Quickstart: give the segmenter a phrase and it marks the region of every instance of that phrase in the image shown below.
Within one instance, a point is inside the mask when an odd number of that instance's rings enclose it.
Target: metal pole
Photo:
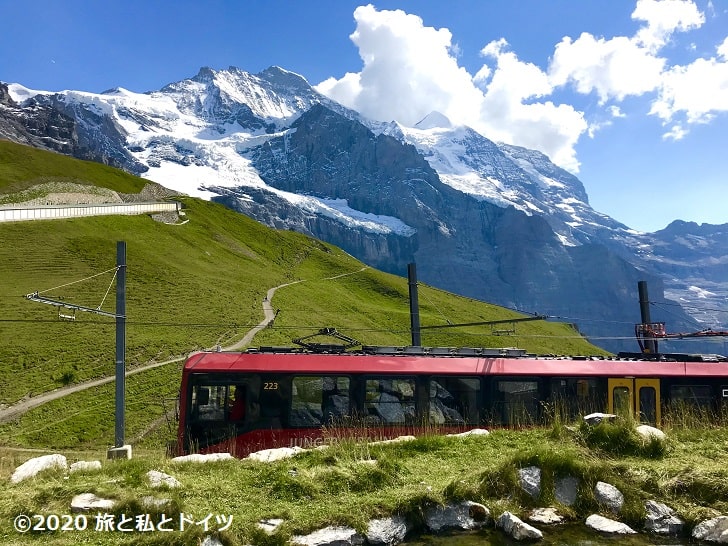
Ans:
[[[647,286],[647,281],[638,281],[638,286],[641,320],[642,325],[651,324],[649,301]],[[653,354],[657,353],[657,341],[653,338],[645,338],[645,351]]]
[[[117,261],[116,302],[116,370],[115,379],[116,383],[115,402],[115,448],[124,447],[125,439],[124,431],[125,427],[125,417],[124,413],[125,403],[125,345],[126,311],[126,241],[117,241]]]
[[[421,346],[420,323],[418,297],[417,279],[415,262],[408,264],[408,277],[409,289],[410,309],[412,346]]]

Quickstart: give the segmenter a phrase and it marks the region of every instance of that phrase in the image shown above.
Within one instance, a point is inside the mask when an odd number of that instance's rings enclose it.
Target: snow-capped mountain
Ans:
[[[592,209],[582,183],[537,151],[493,142],[468,127],[456,127],[435,111],[413,127],[369,120],[317,93],[303,77],[273,66],[257,75],[234,68],[223,70],[201,69],[197,75],[149,93],[135,93],[119,88],[100,94],[71,91],[52,93],[29,90],[18,84],[0,87],[0,136],[115,165],[178,191],[221,202],[274,227],[294,229],[334,243],[376,267],[402,275],[408,262],[417,262],[420,280],[446,289],[517,308],[575,319],[582,331],[595,336],[630,336],[632,323],[638,322],[636,280],[648,279],[652,299],[662,301],[663,281],[671,297],[691,304],[713,293],[712,305],[727,307],[725,283],[716,276],[702,276],[699,268],[677,267],[677,262],[687,265],[684,240],[693,244],[689,260],[728,262],[727,229],[706,235],[699,226],[688,225],[643,235]],[[667,319],[677,329],[696,328],[678,305]],[[62,121],[66,132],[57,130],[52,121],[37,123],[38,111]],[[726,316],[719,311],[709,315],[693,314],[707,325]],[[19,126],[28,134],[18,137]]]

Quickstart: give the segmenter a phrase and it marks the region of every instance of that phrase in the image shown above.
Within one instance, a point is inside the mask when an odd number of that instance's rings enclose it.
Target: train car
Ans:
[[[425,432],[460,432],[479,427],[508,427],[540,424],[554,411],[569,419],[594,412],[631,414],[644,423],[660,425],[663,411],[675,405],[687,404],[709,412],[728,411],[728,361],[681,355],[681,359],[642,360],[593,357],[535,357],[513,349],[448,349],[412,347],[408,348],[372,348],[340,354],[322,354],[293,350],[272,349],[247,352],[202,352],[191,355],[185,363],[181,384],[178,452],[185,453],[229,452],[241,458],[261,449],[298,446],[310,448],[338,437],[363,436],[380,439]]]

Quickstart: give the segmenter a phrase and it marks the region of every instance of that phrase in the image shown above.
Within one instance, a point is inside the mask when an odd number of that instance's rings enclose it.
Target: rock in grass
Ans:
[[[636,532],[626,524],[607,518],[597,514],[593,514],[588,517],[585,522],[587,526],[593,529],[604,533],[615,534],[636,534]]]
[[[407,521],[403,516],[392,516],[392,517],[377,519],[369,521],[367,531],[365,535],[368,543],[372,545],[381,545],[392,546],[403,541],[410,529],[410,526]]]
[[[67,460],[65,456],[58,454],[52,454],[30,459],[24,463],[17,467],[10,479],[11,483],[16,484],[26,479],[33,477],[42,471],[53,468],[58,468],[67,469]]]
[[[621,510],[624,502],[624,495],[614,486],[604,482],[598,481],[594,489],[594,494],[597,501],[601,504],[606,506],[610,510],[616,514]]]
[[[69,470],[72,473],[76,472],[91,471],[100,470],[102,467],[101,461],[97,460],[92,461],[78,461],[70,465]]]
[[[720,516],[699,523],[693,530],[692,537],[696,539],[724,544],[728,544],[728,516]]]
[[[521,488],[534,499],[539,497],[541,489],[541,469],[535,466],[518,469],[519,480]]]
[[[672,535],[680,533],[684,525],[684,521],[677,517],[673,510],[666,505],[652,500],[645,501],[646,516],[644,526],[646,530],[659,534]]]
[[[151,487],[156,488],[165,486],[169,488],[177,488],[181,487],[181,483],[174,477],[162,472],[154,470],[147,471],[147,479],[149,480]]]
[[[115,505],[115,501],[110,499],[106,499],[99,497],[92,493],[85,493],[74,496],[71,502],[71,511],[75,513],[81,512],[102,511],[112,510]]]
[[[490,512],[484,505],[469,501],[465,501],[460,503],[443,506],[436,506],[428,508],[425,512],[425,523],[431,532],[440,532],[448,529],[471,530],[478,529],[484,526],[490,518]]]
[[[291,542],[304,546],[359,546],[363,544],[365,539],[352,528],[337,526],[331,526],[319,530],[307,535],[298,535],[293,537]]]
[[[503,531],[517,541],[528,540],[541,540],[543,536],[542,532],[534,527],[524,522],[510,512],[506,511],[500,516],[496,522],[496,527],[503,529]]]

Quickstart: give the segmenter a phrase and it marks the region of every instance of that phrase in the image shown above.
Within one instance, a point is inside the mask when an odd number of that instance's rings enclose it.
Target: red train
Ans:
[[[478,427],[503,427],[543,423],[548,408],[555,408],[570,418],[602,410],[612,413],[630,412],[643,422],[659,426],[663,410],[675,404],[687,404],[713,412],[728,411],[728,358],[696,355],[663,355],[662,360],[612,359],[597,357],[536,357],[514,349],[366,348],[356,353],[324,354],[273,348],[249,352],[202,352],[191,355],[185,363],[181,385],[178,449],[182,453],[227,451],[239,457],[264,449],[289,446],[310,447],[324,442],[327,435],[362,435],[375,438],[388,438],[430,430],[459,432]]]

